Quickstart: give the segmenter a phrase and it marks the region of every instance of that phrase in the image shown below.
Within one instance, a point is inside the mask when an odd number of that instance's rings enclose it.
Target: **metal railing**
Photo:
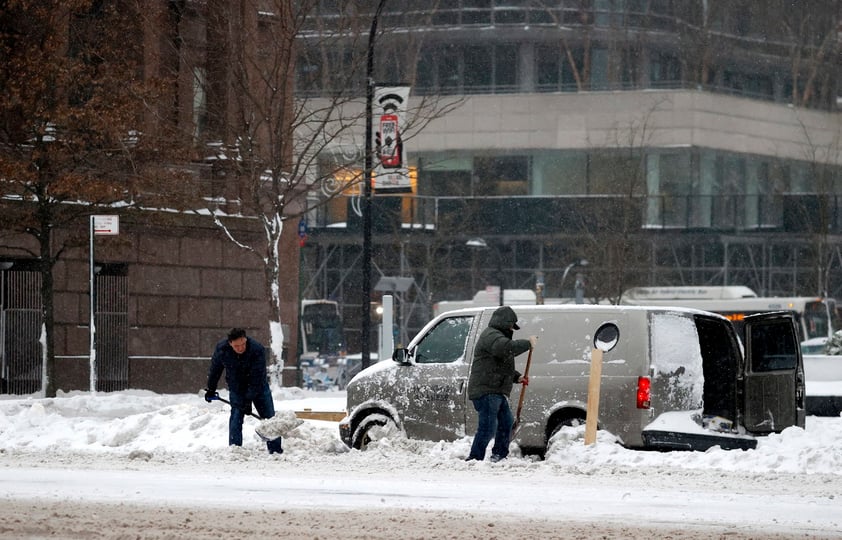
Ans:
[[[512,234],[511,223],[517,223],[524,234],[573,233],[596,230],[601,227],[616,229],[622,219],[623,228],[636,230],[675,229],[722,231],[775,231],[797,233],[842,233],[842,195],[808,193],[804,194],[746,195],[667,195],[639,196],[605,195],[485,197],[412,196],[375,195],[373,199],[374,232],[391,232],[403,230],[428,231],[454,227],[466,234]],[[309,227],[356,230],[361,227],[361,220],[353,211],[352,199],[347,197],[347,214],[319,207],[310,218]]]
[[[42,316],[40,291],[41,277],[37,271],[0,271],[0,387],[0,393],[25,394],[35,393],[42,389],[43,364],[40,337]]]
[[[118,391],[128,389],[129,379],[128,338],[128,281],[126,275],[115,275],[101,274],[96,276],[97,295],[96,320],[96,391]]]

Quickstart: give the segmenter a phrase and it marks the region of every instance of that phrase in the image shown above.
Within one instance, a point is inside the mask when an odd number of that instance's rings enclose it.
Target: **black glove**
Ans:
[[[204,397],[206,401],[210,403],[214,400],[217,400],[219,397],[217,392],[212,390],[206,390],[205,396]]]

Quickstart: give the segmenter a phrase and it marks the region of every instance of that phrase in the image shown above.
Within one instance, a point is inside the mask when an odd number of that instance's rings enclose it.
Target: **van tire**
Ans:
[[[398,431],[397,425],[388,415],[379,413],[372,413],[363,418],[357,426],[352,437],[352,448],[359,450],[366,450],[369,444],[378,440],[394,434]]]

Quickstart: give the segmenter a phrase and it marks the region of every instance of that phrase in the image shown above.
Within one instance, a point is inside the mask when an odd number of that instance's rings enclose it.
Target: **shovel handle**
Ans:
[[[517,429],[519,424],[524,401],[525,394],[526,388],[526,384],[523,384],[520,394],[519,399],[518,405],[516,413],[516,417],[513,425],[512,434],[514,435]],[[530,347],[524,372],[523,377],[528,377],[530,366],[531,365],[533,349]]]
[[[223,402],[227,404],[233,408],[233,406],[230,401],[227,400],[217,395],[216,399]],[[264,419],[259,416],[251,412],[245,413],[248,414],[254,417],[259,420],[263,420]]]

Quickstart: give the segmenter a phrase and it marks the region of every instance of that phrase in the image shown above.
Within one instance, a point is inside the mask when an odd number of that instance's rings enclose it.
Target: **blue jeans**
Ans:
[[[253,402],[259,416],[263,419],[267,419],[273,417],[275,413],[273,401],[270,388],[267,384],[260,393],[250,402],[243,397],[230,392],[229,399],[232,405],[229,420],[229,445],[242,446],[242,428],[245,415],[251,411],[251,406]]]
[[[492,456],[501,459],[507,456],[514,421],[507,397],[501,394],[487,394],[471,401],[478,414],[478,426],[468,459],[483,460],[485,456],[485,452],[488,444],[493,437],[495,442],[492,448]]]

